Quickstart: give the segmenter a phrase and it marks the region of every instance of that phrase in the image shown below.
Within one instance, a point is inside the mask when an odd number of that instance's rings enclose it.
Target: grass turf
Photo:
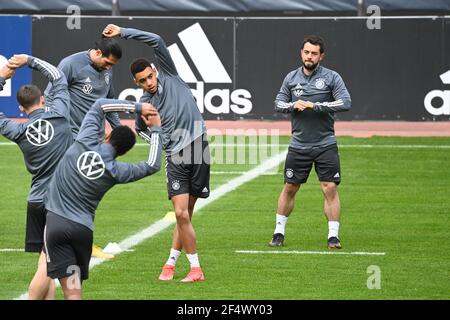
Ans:
[[[282,187],[282,163],[274,175],[263,175],[233,191],[199,211],[194,217],[200,259],[207,281],[193,285],[178,282],[188,271],[187,259],[183,256],[179,260],[175,280],[169,283],[159,282],[157,278],[169,252],[173,226],[135,247],[133,252],[123,253],[91,270],[90,279],[83,284],[84,298],[89,299],[384,299],[450,299],[449,266],[450,258],[447,243],[450,201],[448,194],[450,187],[450,172],[447,168],[450,142],[447,138],[399,138],[377,137],[364,139],[339,137],[343,183],[339,188],[342,210],[340,235],[344,251],[385,252],[385,256],[273,254],[236,254],[236,250],[273,250],[267,246],[273,231],[277,199]],[[109,242],[118,242],[162,218],[172,207],[166,196],[164,170],[156,175],[132,184],[116,186],[106,195],[97,211],[96,221],[95,243],[104,246]],[[14,145],[0,145],[0,178],[2,189],[2,199],[0,209],[0,248],[23,248],[26,200],[30,178],[24,167],[20,150]],[[302,186],[297,197],[296,206],[287,224],[286,245],[281,251],[326,251],[327,224],[322,212],[323,199],[315,173],[312,172],[307,184]],[[37,256],[21,252],[0,252],[0,299],[11,299],[25,292],[35,268]],[[246,164],[217,164],[212,166],[212,172],[234,172],[234,174],[212,174],[211,185],[213,189],[254,166]],[[368,266],[379,266],[381,273],[381,289],[368,289]],[[138,161],[146,158],[147,147],[137,147],[121,160]],[[280,142],[287,145],[289,138],[283,137]]]

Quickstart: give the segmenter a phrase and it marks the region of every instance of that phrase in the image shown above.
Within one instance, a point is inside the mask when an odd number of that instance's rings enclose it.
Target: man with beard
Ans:
[[[116,40],[107,38],[102,38],[96,41],[91,49],[73,54],[61,60],[57,68],[66,75],[70,99],[70,125],[74,141],[77,136],[84,118],[91,107],[98,99],[105,98],[115,99],[112,76],[113,76],[112,67],[120,61],[122,54],[122,50],[119,44]],[[106,119],[110,124],[113,129],[120,126],[120,120],[117,112],[106,113]],[[102,252],[99,246],[93,244],[92,256],[107,259],[113,258],[113,255],[106,254]],[[45,97],[47,104],[52,105],[54,98],[51,82],[49,83],[45,92]]]
[[[351,98],[340,75],[334,71],[323,67],[319,64],[324,58],[324,40],[317,36],[308,36],[303,41],[301,51],[302,66],[290,72],[285,78],[275,101],[275,111],[291,114],[292,136],[284,168],[284,187],[279,197],[276,218],[276,227],[269,245],[275,247],[283,246],[286,222],[294,207],[295,196],[301,185],[306,182],[313,165],[318,176],[325,200],[324,205],[324,212],[328,222],[329,231],[327,245],[331,249],[341,249],[338,233],[340,216],[340,202],[337,187],[341,180],[340,163],[336,138],[334,130],[334,113],[338,112],[347,111],[351,108]]]
[[[105,98],[115,99],[115,95],[113,87],[112,74],[112,67],[119,62],[122,55],[122,51],[118,42],[113,39],[102,38],[94,43],[93,48],[86,51],[79,52],[71,55],[65,58],[59,63],[58,67],[65,75],[67,79],[71,105],[70,110],[70,123],[72,132],[75,140],[85,116],[92,106],[98,99]],[[120,120],[117,113],[108,113],[106,118],[113,128],[120,126]],[[52,86],[50,82],[45,91],[45,97],[48,104],[53,102]]]

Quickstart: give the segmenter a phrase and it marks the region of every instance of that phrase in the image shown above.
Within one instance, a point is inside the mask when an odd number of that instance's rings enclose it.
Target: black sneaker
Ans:
[[[340,240],[336,237],[330,237],[328,240],[328,248],[331,249],[340,249],[342,248],[340,242]]]
[[[269,242],[269,246],[276,247],[278,247],[283,246],[284,240],[284,235],[280,233],[274,233],[271,242]]]

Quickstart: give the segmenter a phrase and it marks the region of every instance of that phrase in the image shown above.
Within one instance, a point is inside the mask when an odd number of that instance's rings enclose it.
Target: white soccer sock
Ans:
[[[168,265],[170,265],[175,266],[178,259],[181,253],[181,251],[171,248],[169,257],[166,263]]]
[[[329,227],[328,240],[331,237],[338,237],[339,227],[339,222],[337,221],[328,221],[328,229]]]
[[[196,267],[200,267],[200,265],[198,255],[199,254],[196,253],[192,254],[186,254],[187,257],[190,263],[191,268]]]
[[[277,213],[276,216],[276,227],[274,233],[280,233],[284,235],[285,233],[285,228],[287,221],[288,217]]]

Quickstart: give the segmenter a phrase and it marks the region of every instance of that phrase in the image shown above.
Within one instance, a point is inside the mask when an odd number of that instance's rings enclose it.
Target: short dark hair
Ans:
[[[313,45],[318,45],[320,48],[320,53],[324,53],[324,48],[325,50],[324,44],[324,40],[320,36],[314,35],[310,35],[306,37],[305,37],[303,41],[301,49],[303,49],[305,44],[306,43],[308,42],[312,44]]]
[[[123,155],[129,151],[133,147],[136,142],[136,136],[132,129],[127,126],[121,125],[113,129],[110,136],[109,141],[116,151],[116,155],[119,156]]]
[[[38,104],[42,95],[42,93],[40,89],[35,85],[30,84],[28,85],[23,85],[19,90],[17,93],[17,100],[21,106],[27,109],[34,105]]]
[[[148,67],[152,68],[150,61],[144,58],[137,58],[132,62],[130,66],[130,70],[134,78],[137,73],[141,72]]]
[[[115,39],[111,38],[101,38],[101,39],[97,41],[94,44],[94,48],[92,49],[97,49],[101,51],[102,52],[102,56],[107,57],[111,55],[115,57],[116,59],[120,59],[122,56],[122,51],[121,47],[117,41]]]

